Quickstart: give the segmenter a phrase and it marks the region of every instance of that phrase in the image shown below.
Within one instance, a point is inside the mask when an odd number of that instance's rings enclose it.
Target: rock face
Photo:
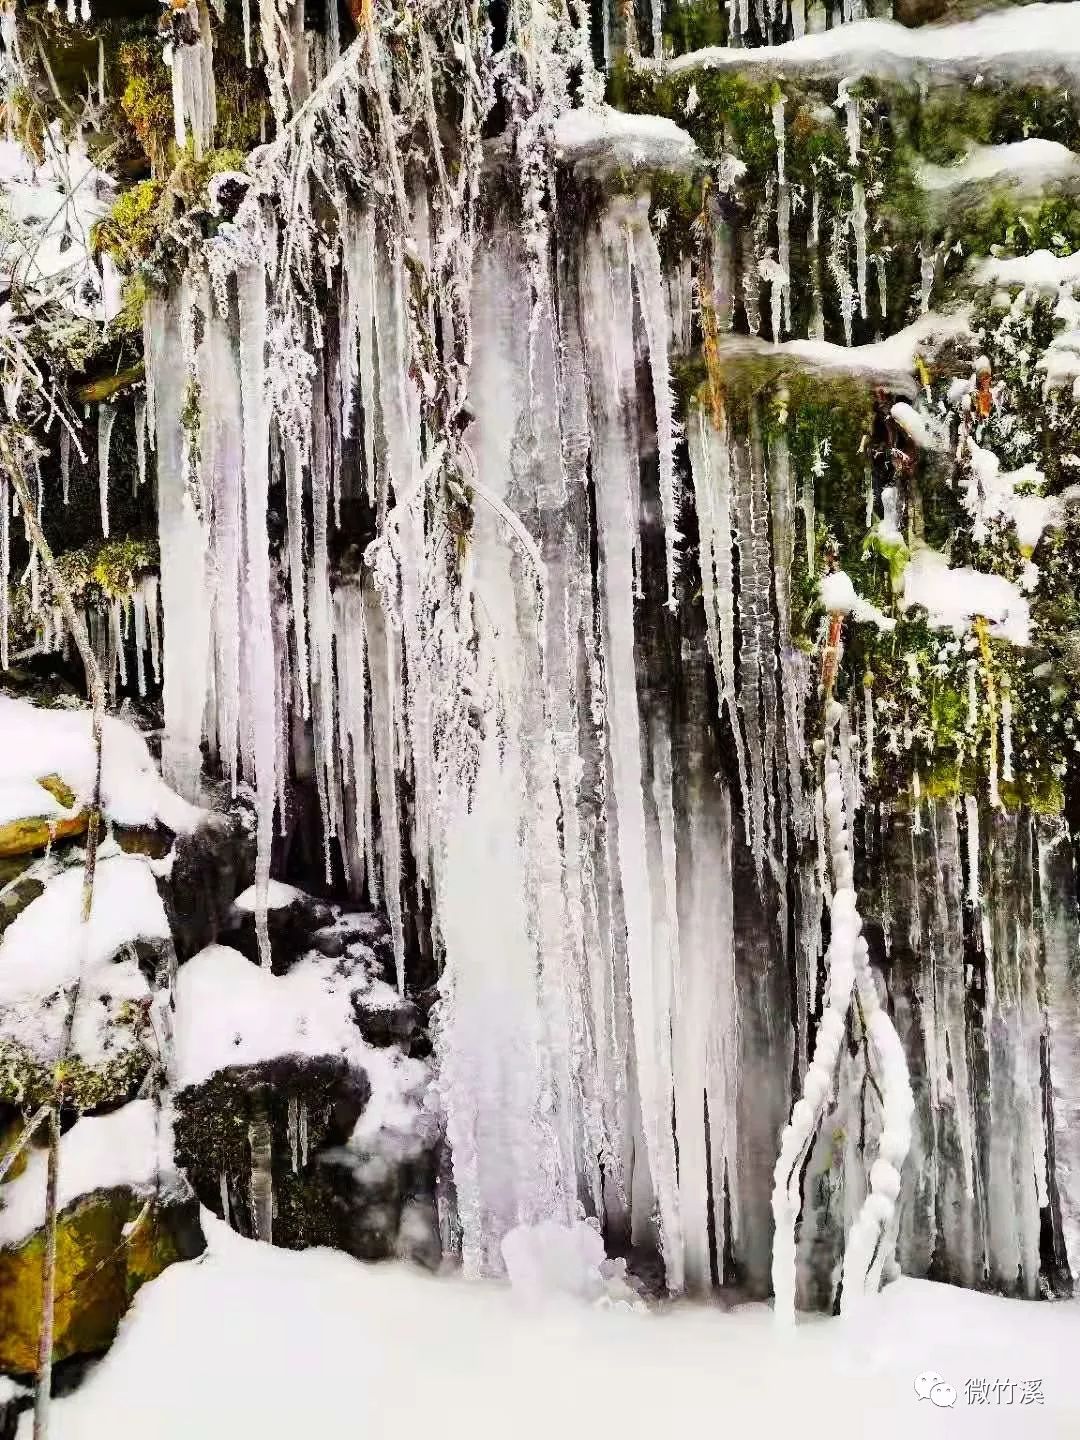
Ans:
[[[876,1214],[878,1274],[907,1273],[1034,1298],[1070,1293],[1080,1269],[1080,984],[1077,636],[1080,632],[1080,225],[1074,5],[1006,12],[958,32],[943,24],[992,7],[950,0],[733,6],[714,0],[605,5],[589,38],[561,18],[527,30],[544,54],[516,54],[502,3],[470,55],[448,7],[350,3],[387,67],[343,67],[312,103],[317,160],[295,126],[238,174],[268,115],[261,73],[244,66],[235,6],[221,19],[200,3],[178,9],[177,99],[207,83],[204,19],[226,76],[216,135],[205,103],[172,117],[157,52],[122,91],[144,171],[97,234],[116,265],[149,261],[148,323],[117,339],[89,464],[45,455],[46,523],[87,612],[109,688],[160,736],[166,772],[203,815],[169,805],[142,739],[108,770],[103,890],[119,866],[150,907],[102,944],[90,1043],[64,1066],[65,1123],[152,1095],[175,1104],[176,1156],[201,1202],[256,1239],[440,1263],[444,1244],[472,1272],[501,1272],[506,1233],[595,1217],[608,1245],[675,1292],[731,1284],[767,1296],[786,1254],[774,1168],[789,1115],[809,1116],[790,1245],[800,1305],[832,1311],[859,1221]],[[35,764],[0,836],[0,965],[71,883],[88,791],[85,744],[79,774]],[[45,944],[21,978],[0,1038],[3,1122],[54,1093],[51,1046],[72,975],[45,975]],[[102,1255],[134,1192],[91,1186],[72,1202],[69,1254]],[[865,988],[832,1029],[835,1063],[813,1067],[850,912]],[[95,1351],[138,1277],[124,1261],[85,1323],[71,1310],[64,1354]],[[328,61],[314,10],[291,77],[269,64],[269,100],[283,117]],[[22,594],[18,633],[67,674],[62,627],[36,593]],[[109,474],[145,461],[152,428],[154,485],[109,487]],[[889,1098],[885,1034],[902,1048],[908,1078]],[[20,1271],[19,1360],[31,1335],[28,1259]],[[827,774],[847,840],[834,846]],[[117,547],[97,546],[110,499]]]

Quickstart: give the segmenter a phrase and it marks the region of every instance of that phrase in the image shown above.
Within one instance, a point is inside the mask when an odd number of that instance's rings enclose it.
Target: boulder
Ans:
[[[129,1187],[123,1186],[82,1196],[63,1211],[58,1221],[54,1361],[102,1352],[111,1343],[121,1319],[139,1287],[175,1261],[194,1257],[205,1249],[195,1200],[152,1200],[148,1204]],[[37,1340],[41,1317],[41,1282],[45,1232],[40,1228],[16,1247],[0,1249],[0,1371],[31,1376],[37,1364]]]

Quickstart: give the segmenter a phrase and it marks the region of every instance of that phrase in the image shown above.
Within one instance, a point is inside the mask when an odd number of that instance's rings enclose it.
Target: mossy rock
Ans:
[[[46,848],[58,841],[73,838],[85,833],[88,822],[87,810],[81,809],[67,816],[59,816],[44,814],[21,817],[0,825],[0,859],[27,855]],[[64,806],[71,809],[76,798],[59,776],[51,775],[39,779],[37,783]]]
[[[25,873],[31,863],[29,855],[0,861],[0,882],[4,888],[0,898],[0,935],[34,899],[43,893],[45,886],[35,875]],[[7,872],[9,866],[15,871],[10,876]]]
[[[157,827],[147,826],[127,827],[114,825],[112,833],[120,849],[127,854],[145,856],[152,859],[163,859],[169,852],[173,843],[172,834]]]
[[[143,1009],[129,1001],[112,999],[102,1011],[110,1042],[110,1055],[91,1065],[76,1055],[64,1061],[60,1077],[66,1101],[79,1113],[122,1104],[135,1097],[154,1059],[152,1025]],[[0,1102],[28,1110],[49,1100],[55,1092],[56,1073],[50,1058],[36,1054],[14,1037],[0,1037]]]
[[[175,1143],[177,1160],[204,1205],[221,1215],[223,1180],[229,1194],[231,1224],[246,1234],[255,1234],[250,1202],[251,1153],[248,1127],[262,1117],[271,1129],[275,1209],[274,1242],[292,1248],[330,1242],[332,1230],[320,1217],[319,1194],[310,1187],[312,1158],[317,1150],[344,1145],[371,1096],[369,1077],[339,1056],[307,1057],[286,1055],[254,1065],[230,1067],[217,1071],[204,1082],[181,1090],[176,1099]],[[294,1128],[302,1116],[306,1144]]]
[[[140,1223],[125,1237],[125,1228],[139,1216],[144,1202],[128,1188],[116,1188],[83,1196],[62,1213],[58,1223],[54,1361],[103,1352],[112,1341],[120,1321],[139,1287],[176,1261],[195,1257],[205,1248],[196,1201],[155,1202]],[[38,1335],[41,1318],[41,1288],[44,1230],[36,1232],[17,1247],[0,1250],[0,1371],[29,1376],[36,1368]]]

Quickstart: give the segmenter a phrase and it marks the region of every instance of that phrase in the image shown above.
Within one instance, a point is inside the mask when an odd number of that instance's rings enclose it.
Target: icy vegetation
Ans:
[[[50,1113],[56,1141],[0,1192],[0,1256],[49,1219],[22,1197],[60,1163],[62,1207],[91,1188],[78,1157],[152,1109],[161,1204],[198,1202],[257,1240],[411,1258],[635,1314],[656,1294],[769,1293],[786,1328],[802,1308],[865,1316],[898,1272],[1029,1297],[1071,1294],[1080,1258],[1080,941],[1075,870],[1080,738],[1080,277],[1075,118],[1043,82],[1080,71],[1074,5],[1010,7],[968,22],[906,28],[854,4],[591,6],[577,0],[356,1],[348,10],[266,0],[239,10],[175,4],[118,102],[149,174],[128,186],[101,139],[109,102],[104,42],[83,108],[0,149],[10,222],[0,450],[5,669],[44,704],[0,696],[0,838],[18,865],[0,878],[0,1081],[19,1125]],[[233,1267],[262,1287],[269,1268],[204,1215],[214,1243],[205,1289]],[[104,1166],[99,1184],[147,1199],[136,1135],[127,1171]],[[150,1295],[119,1343],[118,1368],[156,1312]],[[30,75],[12,44],[7,86]],[[85,681],[92,714],[67,693]]]

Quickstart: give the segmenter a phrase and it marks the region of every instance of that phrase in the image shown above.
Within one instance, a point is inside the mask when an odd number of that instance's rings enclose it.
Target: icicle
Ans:
[[[66,426],[62,426],[60,433],[60,456],[62,491],[62,500],[65,507],[69,501],[70,475],[71,445],[71,435]]]
[[[661,1241],[669,1288],[676,1293],[682,1288],[682,1245],[671,1115],[672,1089],[669,1016],[670,996],[658,991],[654,971],[651,889],[646,848],[640,735],[635,664],[633,554],[638,522],[637,511],[627,504],[626,476],[637,469],[637,456],[629,451],[622,397],[632,390],[634,364],[630,310],[616,304],[611,282],[619,267],[624,233],[614,206],[602,223],[603,234],[591,238],[587,260],[587,299],[596,312],[585,319],[585,337],[591,364],[602,382],[598,392],[607,398],[597,420],[594,463],[601,562],[601,588],[609,698],[608,721],[615,809],[618,818],[619,858],[627,936],[627,949],[642,1127],[659,1213]]]
[[[937,251],[929,246],[928,242],[923,242],[920,246],[920,314],[929,314],[937,260]]]
[[[773,283],[773,317],[772,332],[774,341],[778,341],[783,331],[791,328],[790,232],[791,204],[790,189],[787,181],[785,162],[786,133],[785,128],[785,102],[782,93],[774,100],[772,108],[772,125],[777,148],[777,227],[778,241],[777,262],[780,274]]]
[[[721,708],[726,708],[734,739],[747,843],[753,844],[746,744],[737,693],[734,609],[734,586],[731,471],[726,422],[723,410],[719,413],[720,429],[711,424],[703,408],[692,413],[688,436],[701,548],[700,569],[709,647]]]
[[[231,1212],[229,1198],[227,1176],[223,1170],[219,1176],[219,1190],[222,1218],[227,1226],[232,1227]]]
[[[801,505],[803,517],[807,573],[812,579],[816,573],[816,517],[814,475],[813,469],[804,473],[801,494]]]
[[[396,655],[397,637],[376,599],[371,598],[366,608],[367,653],[369,657],[371,685],[371,730],[383,860],[384,900],[392,931],[397,987],[404,994],[404,933],[401,903],[402,855],[395,757],[395,695],[399,687]]]
[[[1009,782],[1014,781],[1014,774],[1012,760],[1012,720],[1013,716],[1011,692],[1007,686],[1003,685],[1001,696],[1002,756],[1002,779]]]
[[[141,583],[145,598],[145,602],[152,668],[156,682],[160,684],[162,679],[160,645],[159,590],[158,576],[149,575]]]
[[[979,708],[977,690],[977,662],[971,658],[966,664],[967,696],[967,726],[973,736],[977,730],[979,722]]]
[[[144,398],[136,402],[134,412],[136,450],[137,464],[135,490],[145,483],[147,463],[146,444],[147,406]]]
[[[125,644],[123,629],[123,618],[126,602],[120,597],[113,597],[109,603],[109,620],[112,645],[114,649],[119,671],[120,684],[126,687],[128,681]]]
[[[856,97],[844,96],[850,162],[853,173],[853,198],[851,216],[851,224],[855,242],[856,260],[856,281],[860,315],[867,319],[869,313],[868,294],[867,214],[865,190],[862,181],[857,174],[858,159],[861,144],[860,102]]]
[[[260,264],[238,271],[239,343],[243,425],[243,472],[246,561],[247,633],[245,637],[246,677],[252,757],[257,798],[256,929],[261,963],[269,969],[271,958],[267,917],[267,902],[275,805],[276,699],[273,632],[271,620],[269,539],[267,529],[268,491],[267,425],[265,403],[266,277]]]
[[[865,736],[864,759],[864,773],[868,781],[875,777],[874,743],[875,737],[875,721],[873,692],[872,685],[864,678],[863,691]]]
[[[137,683],[139,696],[146,696],[145,653],[147,644],[146,621],[146,601],[145,592],[140,581],[131,596]]]
[[[972,795],[964,795],[966,826],[967,889],[967,900],[977,911],[980,906],[979,857],[979,825],[977,799]]]
[[[298,1172],[300,1160],[299,1153],[299,1102],[296,1094],[289,1094],[287,1102],[287,1126],[292,1170],[294,1174]]]
[[[844,332],[844,339],[847,346],[852,345],[855,295],[848,269],[844,232],[845,227],[840,220],[834,220],[832,226],[832,239],[828,259],[829,268],[838,291]]]
[[[248,1137],[251,1159],[251,1205],[255,1239],[268,1244],[273,1244],[273,1212],[274,1208],[272,1162],[272,1131],[269,1117],[264,1106],[258,1105],[248,1128]]]
[[[103,537],[109,538],[109,519],[108,496],[111,438],[116,418],[116,410],[112,405],[104,404],[98,408],[98,469],[100,514]]]
[[[174,135],[177,148],[184,149],[190,131],[196,160],[212,145],[216,121],[216,94],[213,64],[213,40],[206,0],[187,0],[184,24],[199,37],[193,41],[182,35],[171,48],[171,62]]]
[[[170,784],[190,801],[198,798],[202,759],[201,747],[210,625],[205,532],[189,491],[182,411],[189,377],[180,339],[180,315],[191,302],[191,287],[184,284],[178,296],[167,301],[153,293],[147,305],[145,349],[149,387],[155,395],[158,513],[162,607],[165,617],[161,672],[165,721],[162,750],[163,773]]]
[[[811,212],[808,236],[808,255],[811,284],[811,301],[810,338],[821,342],[825,337],[821,275],[822,266],[820,212],[820,194],[816,184],[813,189],[811,201]]]
[[[300,692],[302,719],[309,720],[311,711],[310,688],[310,673],[307,636],[308,624],[306,583],[304,557],[305,536],[302,463],[294,440],[288,436],[283,441],[286,484],[287,547],[291,605],[292,631],[295,650],[295,679]]]
[[[678,567],[677,547],[681,537],[677,529],[680,500],[674,457],[678,428],[675,420],[669,361],[670,326],[659,254],[648,221],[648,198],[641,196],[637,212],[627,234],[648,345],[656,416],[661,498],[664,526],[669,610],[676,609],[675,584]]]

